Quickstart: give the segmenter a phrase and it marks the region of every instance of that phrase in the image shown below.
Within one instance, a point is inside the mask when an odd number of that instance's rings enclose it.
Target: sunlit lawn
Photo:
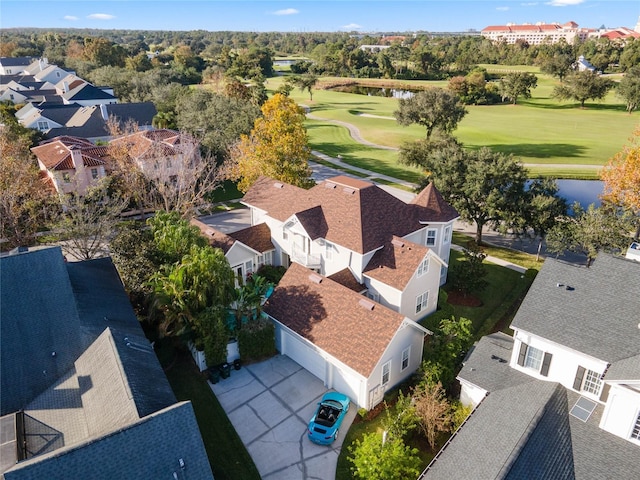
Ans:
[[[550,96],[558,80],[545,75],[539,75],[538,89],[533,90],[531,99],[520,98],[517,105],[467,106],[468,113],[454,134],[469,148],[489,147],[497,151],[512,154],[526,164],[549,164],[551,167],[533,167],[531,173],[576,178],[597,178],[597,171],[588,169],[555,168],[552,164],[603,165],[626,144],[634,129],[640,122],[640,113],[627,114],[621,101],[612,90],[602,102],[588,101],[583,110],[574,102],[558,102]],[[296,101],[311,107],[311,113],[319,117],[348,122],[357,126],[365,139],[378,144],[399,147],[403,142],[423,138],[426,130],[419,126],[402,127],[390,119],[364,117],[362,113],[393,118],[393,113],[398,107],[398,100],[389,98],[342,93],[325,90],[314,90],[313,101],[309,100],[308,94],[297,89],[290,94]],[[318,122],[308,120],[311,147],[330,155],[339,153],[348,161],[366,162],[366,158],[378,166],[378,172],[394,175],[384,168],[406,169],[397,165],[397,152],[358,147],[344,127],[318,127]],[[269,79],[269,88],[276,88],[282,81],[282,77]],[[441,81],[436,86],[443,86]]]

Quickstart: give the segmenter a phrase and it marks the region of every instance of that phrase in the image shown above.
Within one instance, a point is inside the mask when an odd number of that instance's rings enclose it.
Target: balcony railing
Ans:
[[[291,260],[296,262],[306,267],[311,268],[317,268],[321,266],[321,256],[318,254],[309,254],[305,252],[301,251],[299,247],[294,246],[291,255]]]

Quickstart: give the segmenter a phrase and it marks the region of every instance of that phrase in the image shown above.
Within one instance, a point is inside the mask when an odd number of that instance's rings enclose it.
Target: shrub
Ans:
[[[264,277],[267,281],[277,285],[277,284],[283,276],[287,269],[283,266],[263,265],[257,270],[256,274]]]
[[[261,318],[251,321],[244,325],[238,332],[238,345],[241,358],[245,361],[257,360],[274,355],[276,353],[275,342],[275,328],[272,322],[262,316]]]

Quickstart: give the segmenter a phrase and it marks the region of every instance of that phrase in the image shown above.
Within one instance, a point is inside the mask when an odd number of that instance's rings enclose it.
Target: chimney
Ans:
[[[78,191],[81,195],[85,193],[86,186],[88,182],[87,174],[86,173],[84,163],[82,156],[82,152],[80,147],[76,145],[71,145],[69,148],[71,155],[74,167],[76,171],[75,175],[75,179],[77,184],[76,187]]]
[[[100,104],[100,111],[102,116],[105,121],[108,121],[109,117],[106,104]]]

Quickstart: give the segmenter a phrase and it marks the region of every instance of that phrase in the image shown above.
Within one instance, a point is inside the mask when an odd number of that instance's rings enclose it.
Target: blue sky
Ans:
[[[74,1],[0,0],[0,27],[81,28],[163,30],[191,30],[276,31],[297,32],[354,30],[364,32],[387,31],[461,31],[508,23],[561,22],[574,21],[584,27],[597,28],[603,25],[608,27],[635,26],[640,15],[640,1],[636,0],[445,0],[333,0],[326,1],[304,0],[292,1],[230,0],[78,0]]]

